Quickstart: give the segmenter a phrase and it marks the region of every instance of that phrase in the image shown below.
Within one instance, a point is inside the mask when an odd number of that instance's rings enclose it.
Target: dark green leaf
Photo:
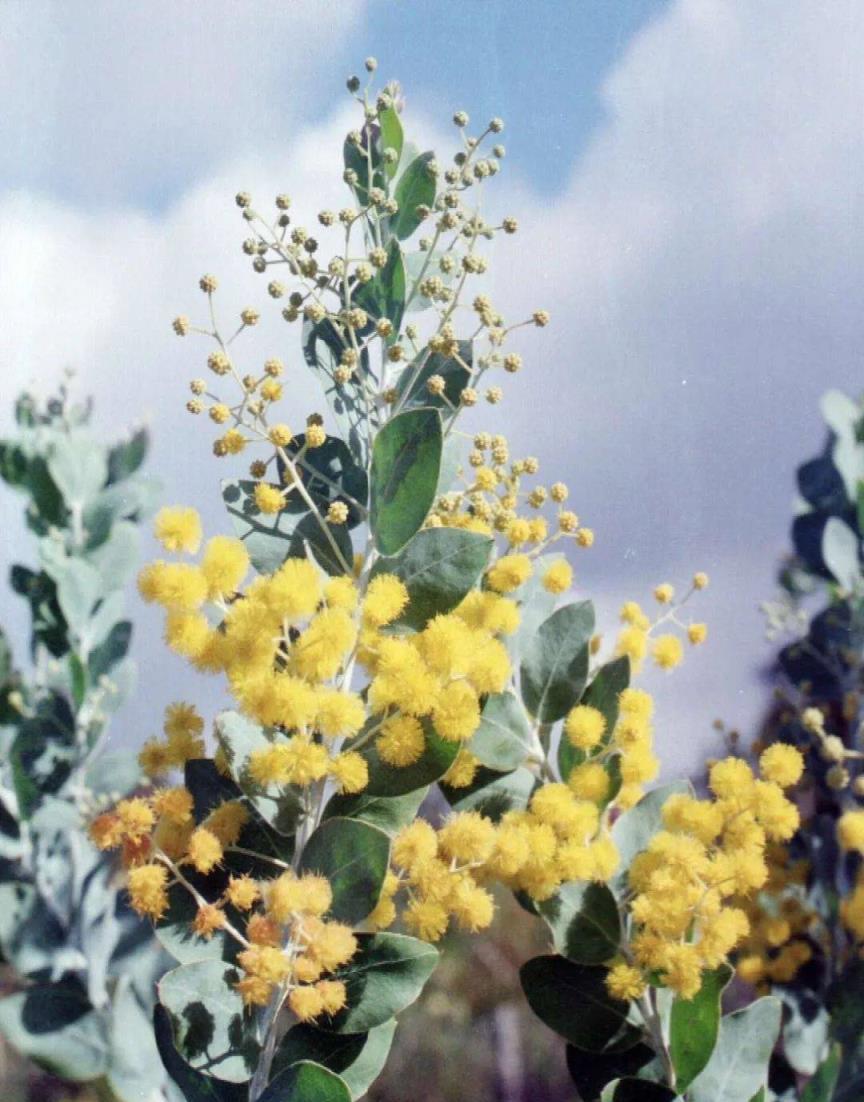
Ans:
[[[457,811],[474,810],[496,822],[509,810],[525,810],[537,781],[535,775],[525,768],[521,768],[506,774],[486,769],[479,770],[472,784],[464,788],[453,788],[442,784],[441,788],[452,807]]]
[[[535,1014],[548,1026],[578,1048],[591,1052],[602,1052],[626,1023],[628,1004],[611,998],[605,986],[606,968],[579,965],[559,956],[540,956],[529,961],[520,969],[520,979],[528,1002]]]
[[[462,392],[470,383],[473,360],[473,346],[471,341],[460,341],[457,358],[424,349],[404,370],[400,376],[396,388],[402,407],[431,406],[440,409],[445,420],[453,415],[460,407]],[[431,395],[427,388],[427,382],[433,375],[440,376],[445,380],[444,395]]]
[[[513,693],[509,692],[493,694],[488,697],[482,711],[480,725],[470,740],[467,747],[478,759],[482,765],[497,771],[507,772],[515,769],[525,761],[532,748],[532,730],[521,704]]]
[[[324,820],[339,817],[359,820],[393,834],[413,820],[428,791],[427,787],[422,787],[403,795],[392,797],[375,796],[365,791],[356,795],[334,795],[325,807]]]
[[[529,712],[545,723],[552,723],[564,717],[581,696],[587,679],[589,659],[589,645],[594,626],[594,610],[591,602],[586,601],[561,607],[543,623],[525,648],[522,659],[520,681],[522,697]]]
[[[835,1045],[821,1064],[805,1087],[801,1096],[801,1102],[830,1102],[834,1097],[834,1091],[840,1074],[842,1059],[842,1050],[839,1046]]]
[[[428,166],[434,159],[434,153],[426,152],[415,158],[406,168],[396,186],[395,197],[399,205],[399,211],[391,218],[390,229],[400,240],[404,240],[412,235],[423,219],[422,213],[418,212],[418,207],[425,206],[431,208],[434,204],[436,192],[436,181]]]
[[[351,1102],[351,1094],[346,1084],[338,1075],[319,1064],[304,1060],[290,1066],[269,1083],[264,1092],[260,1095],[259,1102]]]
[[[607,961],[619,951],[621,940],[620,916],[615,898],[605,884],[589,883],[565,883],[554,897],[539,904],[539,910],[551,928],[555,947],[561,953],[578,964],[597,965]]]
[[[365,1033],[345,1035],[328,1033],[313,1026],[301,1024],[290,1029],[281,1040],[273,1062],[273,1078],[287,1067],[303,1059],[313,1060],[339,1075],[348,1087],[353,1098],[358,1099],[364,1094],[383,1069],[391,1047],[397,1024],[394,1019]]]
[[[245,544],[254,568],[262,574],[273,573],[289,557],[306,557],[307,545],[323,568],[332,574],[344,574],[345,568],[339,559],[322,525],[312,513],[308,512],[299,515],[286,510],[272,516],[261,513],[254,500],[255,482],[247,480],[222,482],[222,495],[237,535]],[[327,526],[345,564],[350,564],[352,560],[351,538],[345,526]]]
[[[401,327],[406,297],[406,275],[400,247],[394,238],[387,247],[387,262],[368,283],[357,285],[354,290],[353,299],[354,304],[363,308],[372,319],[387,318],[392,322],[393,328],[389,343],[395,343]]]
[[[305,451],[295,467],[308,493],[324,516],[333,501],[341,501],[349,507],[347,525],[350,529],[362,521],[363,515],[351,499],[365,508],[368,497],[368,478],[365,470],[357,465],[347,444],[336,436],[328,436],[323,445]],[[306,513],[309,507],[295,489],[288,497],[288,513]],[[284,450],[293,461],[306,445],[306,434],[299,434]],[[293,478],[280,458],[277,465],[283,484],[289,485]]]
[[[426,743],[425,748],[419,760],[410,766],[400,767],[391,766],[381,759],[373,743],[362,751],[368,762],[369,778],[365,794],[375,796],[400,796],[428,786],[443,776],[453,763],[459,751],[459,743],[444,740],[438,736],[428,721],[423,721]]]
[[[242,1000],[234,985],[241,976],[233,967],[217,960],[201,960],[169,971],[158,984],[159,1000],[171,1017],[175,1047],[182,1057],[195,1069],[232,1083],[245,1082],[256,1068],[260,1048],[251,1033],[249,1019],[245,1014]]]
[[[380,573],[395,574],[404,582],[409,593],[409,604],[398,623],[420,630],[434,614],[451,612],[476,584],[488,562],[493,542],[489,537],[462,530],[442,527],[419,530],[396,557],[378,559],[373,570],[373,576]]]
[[[675,1090],[658,1083],[641,1079],[625,1077],[619,1080],[612,1096],[613,1102],[674,1102],[677,1096]]]
[[[724,965],[715,970],[703,973],[701,990],[691,1000],[685,1000],[677,996],[672,1005],[670,1021],[670,1053],[676,1073],[676,1086],[682,1094],[706,1066],[714,1049],[718,1037],[721,1014],[721,996],[732,975],[732,970]]]
[[[371,376],[368,350],[364,347],[360,355],[360,361],[352,378],[345,383],[336,383],[334,373],[340,365],[340,358],[345,346],[331,319],[324,319],[321,323],[304,322],[302,339],[304,359],[321,385],[340,432],[360,468],[364,470],[368,467],[369,447],[369,418],[371,414],[372,426],[377,424],[375,411],[368,409],[363,387],[363,380]]]
[[[386,1022],[417,999],[438,961],[438,952],[433,946],[408,936],[390,933],[358,935],[359,948],[353,959],[337,973],[345,981],[347,989],[347,1006],[325,1025],[329,1031],[345,1034],[365,1033]]]
[[[654,1054],[650,1047],[641,1043],[635,1043],[629,1048],[601,1053],[587,1053],[571,1045],[566,1045],[566,1059],[568,1069],[583,1102],[597,1102],[604,1087],[612,1080],[620,1076],[635,1073],[652,1059]]]
[[[381,429],[375,441],[372,457],[370,527],[381,555],[395,555],[422,526],[434,500],[441,462],[442,444],[442,425],[437,411],[429,409],[415,409],[399,413]]]
[[[180,1090],[186,1102],[248,1102],[248,1089],[245,1084],[236,1084],[217,1079],[193,1069],[178,1052],[175,1046],[171,1019],[167,1011],[157,1003],[154,1007],[154,1033],[161,1060],[170,1077]]]
[[[628,657],[620,657],[609,662],[600,668],[585,691],[579,703],[594,707],[603,715],[606,722],[606,733],[603,744],[608,743],[618,719],[619,709],[618,699],[621,692],[629,686],[630,666]],[[566,735],[562,734],[558,751],[558,762],[561,776],[567,777],[575,765],[579,764],[585,759],[585,755],[570,743]]]
[[[312,834],[304,848],[300,864],[300,870],[319,873],[329,880],[334,895],[330,914],[336,919],[354,925],[365,919],[377,904],[389,863],[390,841],[386,832],[359,820],[346,818],[332,818],[323,822]]]

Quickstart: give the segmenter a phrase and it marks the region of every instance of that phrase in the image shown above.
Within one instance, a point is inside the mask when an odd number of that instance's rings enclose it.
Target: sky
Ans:
[[[0,430],[8,427],[13,396],[25,384],[45,391],[67,366],[97,401],[99,429],[108,433],[147,419],[155,435],[149,472],[163,479],[166,500],[199,505],[211,533],[225,528],[208,431],[183,413],[188,378],[201,372],[207,348],[172,335],[170,318],[201,308],[195,281],[204,270],[219,274],[226,311],[268,302],[238,247],[243,235],[232,196],[240,187],[265,197],[287,190],[308,214],[347,201],[339,176],[341,139],[356,122],[343,81],[374,53],[382,79],[400,78],[406,93],[405,125],[425,142],[452,144],[451,112],[504,117],[507,152],[494,203],[520,220],[520,233],[494,250],[490,292],[511,317],[545,306],[554,323],[522,341],[526,367],[508,386],[499,416],[517,452],[539,455],[545,479],[569,482],[575,509],[597,532],[596,546],[576,559],[579,595],[594,597],[608,630],[624,597],[647,600],[654,585],[706,570],[713,581],[693,612],[709,623],[709,641],[669,678],[653,676],[659,695],[657,740],[668,771],[692,771],[716,747],[715,716],[752,731],[767,699],[758,674],[770,657],[757,604],[773,594],[776,562],[787,546],[796,465],[822,446],[818,398],[830,386],[858,393],[864,286],[864,70],[864,8],[844,0],[549,0],[531,5],[509,0],[308,0],[129,5],[109,0],[78,6],[55,0],[5,0],[0,34],[0,361]],[[134,745],[157,730],[161,707],[176,696],[194,699],[211,715],[222,699],[161,648],[159,619],[133,598],[141,692],[122,714],[115,738]],[[247,351],[254,362],[276,354],[299,369],[289,402],[297,421],[314,394],[272,308]],[[0,565],[33,558],[18,521],[19,499],[0,496]],[[0,619],[22,630],[24,614],[2,593]]]

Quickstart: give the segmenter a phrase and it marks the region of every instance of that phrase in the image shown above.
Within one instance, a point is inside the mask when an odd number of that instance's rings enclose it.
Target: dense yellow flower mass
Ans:
[[[633,895],[630,907],[632,926],[628,948],[629,963],[641,969],[644,978],[658,972],[664,983],[685,998],[691,998],[700,990],[703,970],[716,968],[752,932],[746,904],[768,882],[767,846],[788,840],[798,827],[798,810],[775,781],[765,778],[767,773],[778,773],[776,755],[763,762],[763,779],[756,778],[745,760],[732,757],[713,764],[709,775],[710,800],[682,794],[672,796],[663,807],[664,830],[656,834],[629,867],[628,879]],[[612,994],[626,982],[613,971],[608,980]],[[786,769],[783,778],[790,784],[792,769]]]

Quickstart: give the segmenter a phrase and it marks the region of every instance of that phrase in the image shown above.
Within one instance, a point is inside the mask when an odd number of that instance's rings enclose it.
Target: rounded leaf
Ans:
[[[548,1026],[578,1048],[591,1052],[602,1052],[627,1022],[628,1003],[611,998],[605,986],[606,968],[579,965],[562,957],[549,955],[535,958],[527,962],[520,970],[521,983],[529,1004],[536,1015]]]
[[[594,610],[591,602],[586,601],[561,607],[544,621],[523,651],[520,680],[522,698],[530,714],[544,723],[553,723],[562,718],[580,698],[586,685],[589,663],[589,646],[594,627]]]
[[[375,438],[371,467],[371,485],[370,526],[377,548],[382,555],[392,555],[399,551],[422,526],[434,500],[441,465],[442,443],[442,426],[438,411],[422,408],[403,411],[387,422]]]
[[[300,871],[317,873],[326,877],[332,887],[333,899],[330,913],[334,919],[354,925],[365,919],[377,904],[389,863],[390,839],[384,831],[361,820],[338,817],[326,820],[314,831],[305,846],[300,863]]]

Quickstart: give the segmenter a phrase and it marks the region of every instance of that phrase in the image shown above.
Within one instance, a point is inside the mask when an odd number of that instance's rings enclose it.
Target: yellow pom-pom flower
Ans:
[[[183,552],[194,554],[198,551],[202,538],[202,528],[200,516],[194,508],[176,506],[163,508],[157,513],[154,523],[155,536],[166,550],[173,553]]]

